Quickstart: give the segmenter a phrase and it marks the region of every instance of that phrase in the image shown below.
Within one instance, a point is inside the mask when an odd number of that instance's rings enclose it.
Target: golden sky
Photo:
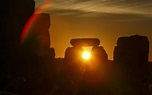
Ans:
[[[50,29],[51,41],[51,47],[55,47],[56,57],[63,57],[64,55],[65,49],[70,46],[70,41],[72,38],[91,37],[95,37],[100,39],[100,45],[103,46],[107,53],[108,53],[109,59],[113,59],[113,54],[114,46],[116,46],[116,42],[119,37],[124,36],[128,36],[132,35],[137,34],[144,36],[147,36],[150,42],[150,49],[149,60],[152,60],[152,1],[150,0],[55,0],[51,3],[47,5],[44,11],[50,14],[51,16],[51,25]],[[36,2],[36,8],[38,8],[40,4],[41,4],[46,1],[44,0],[35,0]]]
[[[144,19],[136,20],[122,21],[108,20],[102,17],[95,18],[93,17],[72,17],[56,15],[55,14],[50,17],[52,18],[51,23],[52,24],[50,28],[51,40],[51,46],[55,48],[56,52],[56,57],[62,57],[64,56],[64,52],[67,47],[70,46],[70,39],[74,38],[89,37],[95,37],[100,39],[100,45],[104,47],[109,56],[109,60],[113,58],[113,51],[115,45],[116,47],[116,42],[119,37],[124,36],[128,36],[136,34],[147,36],[150,42],[150,60],[152,59],[151,55],[152,51],[151,52],[152,44],[152,40],[151,42],[152,36],[152,26],[151,28],[152,23],[152,19]]]

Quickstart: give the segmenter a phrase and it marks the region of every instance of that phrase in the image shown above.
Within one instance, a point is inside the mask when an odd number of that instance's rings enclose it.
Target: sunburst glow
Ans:
[[[82,54],[83,59],[88,60],[89,60],[91,56],[90,52],[86,51],[85,50]]]

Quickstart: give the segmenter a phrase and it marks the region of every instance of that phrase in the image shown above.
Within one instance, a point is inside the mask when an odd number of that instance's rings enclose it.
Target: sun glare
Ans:
[[[84,51],[83,50],[82,57],[84,60],[89,60],[91,57],[91,51],[92,47],[82,47]]]
[[[89,60],[91,56],[90,52],[86,51],[84,51],[82,55],[83,59],[88,60]]]

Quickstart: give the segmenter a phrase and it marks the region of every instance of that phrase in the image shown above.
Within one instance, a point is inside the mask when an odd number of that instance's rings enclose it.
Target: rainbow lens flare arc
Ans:
[[[29,34],[31,29],[32,29],[33,24],[35,21],[37,17],[36,13],[37,14],[42,13],[45,8],[46,8],[48,4],[53,2],[53,0],[47,0],[36,10],[35,11],[28,20],[24,27],[20,36],[20,44],[21,44],[25,41]]]

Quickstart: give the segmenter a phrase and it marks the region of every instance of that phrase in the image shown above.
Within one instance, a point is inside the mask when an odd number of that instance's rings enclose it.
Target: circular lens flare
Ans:
[[[90,52],[86,51],[85,50],[82,54],[83,59],[88,60],[89,60],[91,56]]]

